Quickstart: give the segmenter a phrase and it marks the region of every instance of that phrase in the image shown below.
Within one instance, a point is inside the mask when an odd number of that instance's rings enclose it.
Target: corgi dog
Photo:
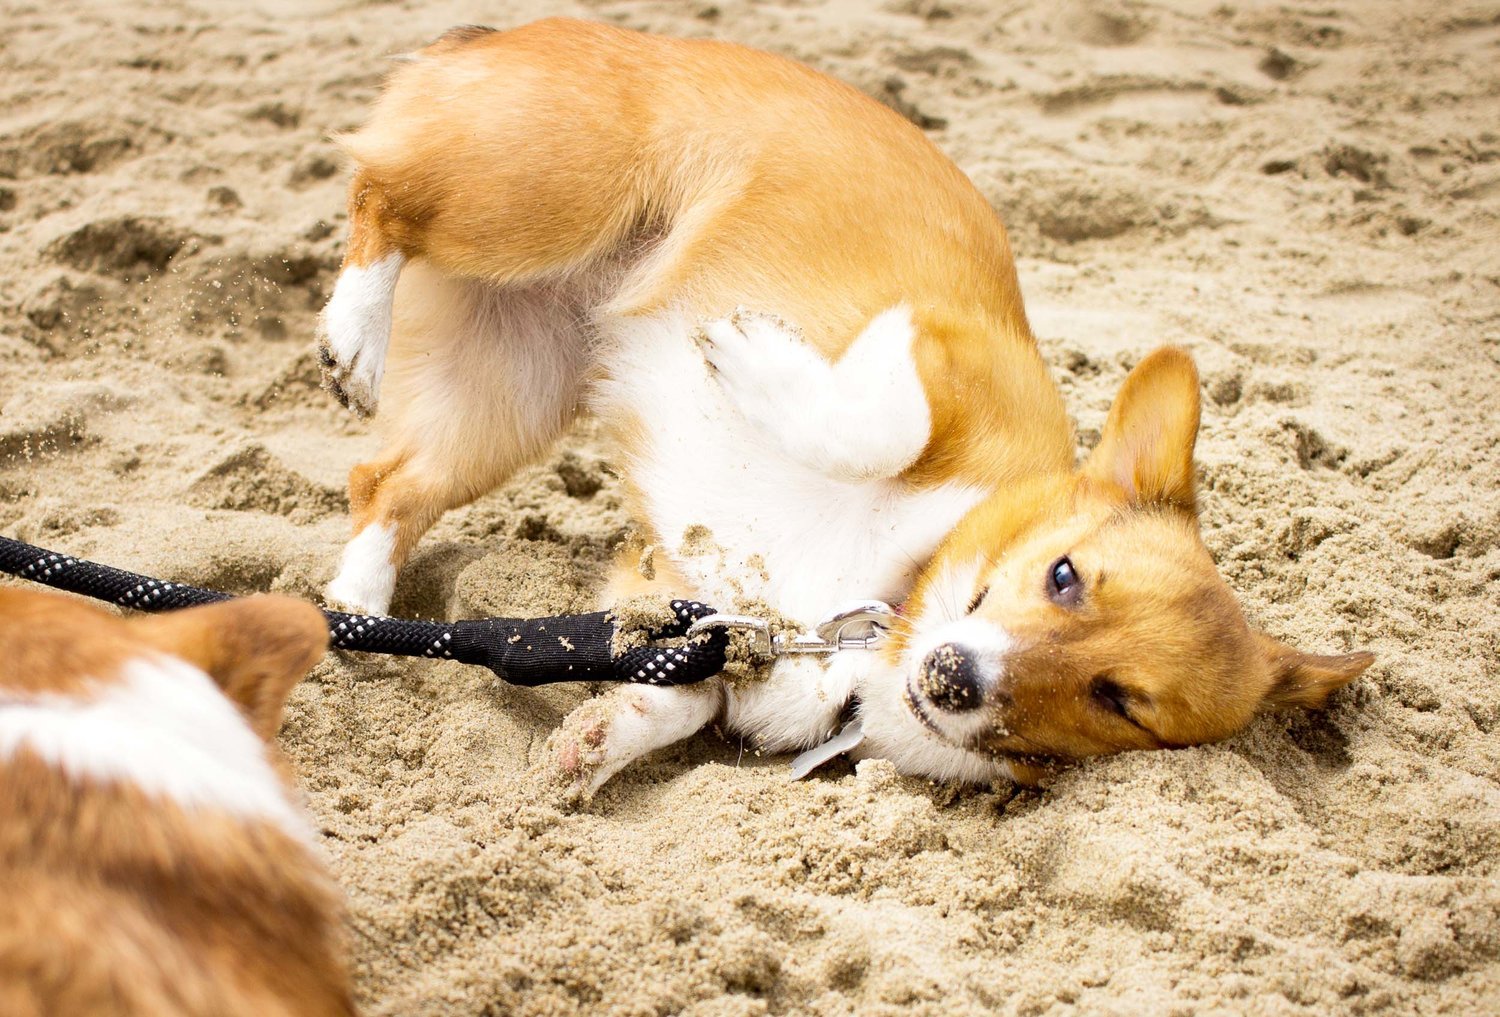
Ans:
[[[0,588],[0,897],[0,1012],[13,1017],[124,1015],[224,1017],[332,1017],[355,1012],[344,957],[340,894],[317,859],[313,831],[267,742],[279,726],[285,696],[327,648],[328,632],[322,614],[309,604],[280,597],[254,597],[164,615],[123,620],[70,597]]]
[[[549,760],[570,796],[583,800],[630,760],[717,721],[770,752],[820,744],[852,709],[864,727],[856,755],[890,758],[905,773],[965,781],[1036,780],[1056,764],[1097,754],[1222,740],[1270,706],[1317,706],[1371,663],[1370,654],[1305,655],[1252,630],[1212,563],[1196,524],[1193,453],[1199,419],[1199,380],[1189,355],[1171,347],[1146,356],[1126,379],[1095,451],[1078,467],[1073,428],[1029,328],[1004,227],[975,187],[912,123],[855,90],[796,62],[731,44],[655,36],[561,18],[506,31],[459,27],[401,63],[362,129],[338,139],[353,161],[346,258],[319,325],[327,387],[361,415],[382,408],[387,447],[349,475],[354,536],[327,591],[330,601],[374,615],[386,611],[398,570],[422,534],[444,511],[470,502],[543,453],[585,406],[603,422],[636,524],[653,549],[645,570],[638,550],[623,556],[604,602],[645,592],[694,597],[723,611],[771,612],[806,628],[849,600],[878,599],[905,606],[882,651],[780,659],[761,681],[714,680],[694,688],[626,687],[582,708],[553,736]]]

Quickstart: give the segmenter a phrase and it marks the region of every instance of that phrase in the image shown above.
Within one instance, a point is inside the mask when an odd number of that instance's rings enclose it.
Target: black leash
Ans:
[[[691,623],[714,613],[713,609],[694,601],[673,600],[674,622],[648,633],[650,643],[614,654],[615,618],[609,611],[533,619],[494,618],[446,623],[351,614],[326,609],[332,648],[382,654],[455,660],[488,668],[506,683],[525,686],[578,681],[610,681],[665,685],[693,684],[714,676],[724,667],[728,634],[720,628],[683,640]],[[0,572],[142,612],[168,611],[233,599],[228,594],[178,583],[166,582],[0,537]],[[667,639],[679,639],[675,646],[654,645]]]

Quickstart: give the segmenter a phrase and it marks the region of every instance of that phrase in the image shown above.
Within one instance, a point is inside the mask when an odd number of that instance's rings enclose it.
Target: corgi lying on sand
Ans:
[[[906,773],[973,781],[1034,780],[1056,762],[1123,750],[1190,745],[1228,737],[1268,706],[1317,706],[1371,663],[1371,655],[1308,656],[1251,630],[1201,542],[1195,515],[1193,452],[1199,418],[1198,376],[1187,353],[1169,347],[1146,357],[1126,379],[1095,451],[1076,468],[1074,433],[1029,329],[1004,228],[975,187],[911,123],[857,91],[795,62],[735,45],[657,37],[590,23],[553,19],[506,32],[460,27],[413,55],[393,74],[366,127],[340,140],[355,162],[346,261],[322,320],[321,349],[330,389],[360,414],[383,406],[389,445],[349,478],[355,535],[328,590],[330,600],[373,614],[386,610],[399,566],[440,514],[484,494],[547,449],[584,404],[606,425],[637,523],[654,546],[651,571],[623,559],[605,601],[649,591],[694,597],[728,612],[754,604],[808,627],[845,602],[873,598],[904,605],[904,621],[881,652],[779,660],[765,681],[684,688],[625,687],[581,709],[552,739],[553,760],[574,796],[585,798],[629,761],[717,720],[774,752],[822,742],[851,705],[864,723],[859,755],[891,758]]]
[[[286,694],[325,650],[329,635],[321,613],[305,602],[262,596],[128,622],[64,596],[0,588],[0,887],[0,1012],[10,1017],[125,1015],[228,1017],[352,1014],[354,1008],[343,955],[340,896],[314,855],[312,829],[265,744],[279,725]]]

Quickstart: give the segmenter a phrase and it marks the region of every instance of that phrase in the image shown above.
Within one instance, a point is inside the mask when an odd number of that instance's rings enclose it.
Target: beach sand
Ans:
[[[1087,444],[1129,366],[1160,342],[1189,346],[1206,380],[1200,459],[1206,541],[1257,624],[1311,651],[1374,650],[1379,661],[1322,714],[1267,716],[1227,744],[1078,765],[1041,792],[959,790],[840,762],[795,785],[778,758],[709,732],[631,766],[580,813],[551,807],[527,774],[551,729],[589,690],[508,688],[457,664],[331,655],[294,694],[282,735],[350,904],[359,995],[369,1014],[1476,1014],[1500,1007],[1500,114],[1500,4],[1490,3],[877,0],[291,2],[4,3],[0,36],[0,532],[126,568],[223,589],[318,595],[346,534],[342,476],[378,442],[318,388],[312,326],[340,262],[347,168],[326,136],[358,124],[394,55],[464,21],[507,27],[551,12],[748,43],[805,60],[886,100],[914,119],[967,171],[1008,222],[1033,323]],[[627,520],[600,441],[584,425],[544,462],[435,527],[402,580],[394,611],[433,619],[586,609]]]

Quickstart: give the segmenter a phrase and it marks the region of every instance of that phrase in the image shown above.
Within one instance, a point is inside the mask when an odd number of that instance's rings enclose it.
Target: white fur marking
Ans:
[[[813,626],[834,606],[856,599],[904,600],[917,573],[958,519],[989,492],[957,483],[917,488],[897,478],[852,481],[790,456],[780,438],[733,409],[720,385],[711,380],[704,358],[691,339],[696,330],[680,317],[614,321],[601,357],[606,373],[595,392],[595,408],[604,419],[639,421],[642,439],[627,450],[629,474],[665,553],[702,600],[725,609],[745,599],[763,599],[781,613]],[[703,554],[683,544],[684,533],[697,525],[709,530],[713,549]],[[672,398],[642,401],[642,393],[659,392],[663,379],[672,379]],[[907,447],[921,447],[927,440],[927,427],[906,436]],[[778,417],[796,413],[789,396]]]
[[[272,822],[300,841],[311,842],[313,833],[305,817],[292,805],[267,756],[266,748],[238,711],[206,674],[178,659],[155,655],[127,661],[118,683],[101,684],[98,694],[88,699],[49,694],[9,700],[0,705],[0,760],[8,759],[20,749],[28,749],[75,780],[133,784],[146,793],[173,801],[184,808],[215,809],[248,819]]]
[[[332,295],[322,313],[320,320],[323,341],[335,362],[331,370],[352,405],[367,413],[373,413],[377,405],[392,328],[392,308],[396,287],[405,259],[401,254],[393,252],[365,267],[349,266],[338,277]]]
[[[791,458],[826,475],[853,481],[894,477],[916,460],[929,439],[931,422],[927,398],[912,357],[913,325],[908,310],[898,306],[875,317],[836,363],[829,363],[794,331],[771,317],[741,313],[706,324],[703,329],[704,354],[721,386],[742,415],[777,440]]]
[[[367,525],[345,547],[337,575],[324,591],[329,599],[350,610],[372,615],[383,615],[388,611],[396,580],[396,570],[392,560],[396,541],[396,525],[392,523]]]
[[[839,652],[826,661],[794,656],[777,661],[770,674],[763,682],[746,684],[730,690],[724,723],[728,729],[751,734],[757,748],[766,751],[799,750],[827,739],[853,694],[862,672],[874,663],[874,655],[856,651]]]

